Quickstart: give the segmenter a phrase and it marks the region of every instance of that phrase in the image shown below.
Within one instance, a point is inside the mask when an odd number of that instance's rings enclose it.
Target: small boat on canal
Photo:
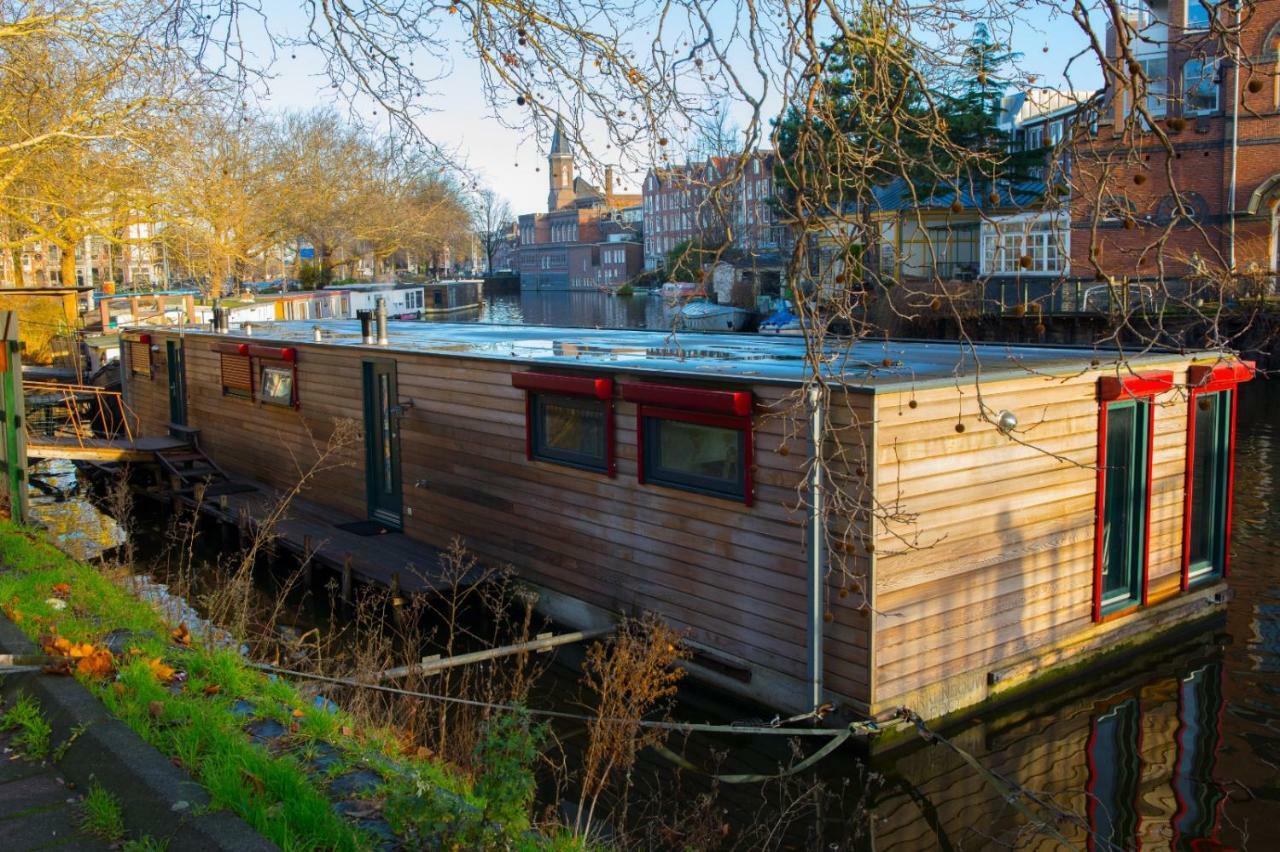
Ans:
[[[681,307],[679,315],[683,325],[687,330],[708,332],[717,331],[740,331],[745,327],[751,316],[751,312],[734,306],[716,304],[705,300],[690,301]]]

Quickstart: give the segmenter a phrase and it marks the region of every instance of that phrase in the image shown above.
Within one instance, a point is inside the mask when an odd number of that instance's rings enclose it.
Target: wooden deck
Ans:
[[[156,451],[178,448],[186,444],[183,440],[167,437],[141,437],[134,439],[79,438],[74,436],[49,436],[29,435],[27,442],[27,455],[29,459],[67,459],[77,461],[110,462],[139,462],[154,461]]]
[[[352,580],[388,587],[396,586],[407,592],[440,592],[451,586],[441,567],[441,551],[396,532],[365,536],[341,529],[337,526],[364,520],[295,496],[275,528],[275,545],[301,557],[310,556],[310,564],[332,570],[342,575],[349,561]],[[230,482],[212,485],[199,505],[202,511],[224,522],[256,531],[279,503],[281,493],[264,484],[237,477]],[[195,497],[180,492],[177,499],[189,506],[196,505]],[[476,581],[476,575],[465,578],[464,585]]]

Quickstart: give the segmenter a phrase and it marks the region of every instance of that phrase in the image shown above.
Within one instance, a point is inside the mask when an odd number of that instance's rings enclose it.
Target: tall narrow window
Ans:
[[[1150,486],[1152,473],[1153,397],[1172,389],[1172,371],[1157,371],[1139,375],[1131,374],[1100,379],[1098,389],[1100,403],[1097,484],[1097,520],[1095,544],[1095,580],[1093,615],[1095,622],[1124,613],[1146,602],[1148,543],[1150,520]]]
[[[1189,514],[1188,583],[1221,575],[1225,559],[1225,544],[1230,446],[1231,390],[1195,394],[1191,413],[1190,479],[1188,483],[1190,510]]]
[[[1149,452],[1148,439],[1150,407],[1146,401],[1128,400],[1109,404],[1106,411],[1102,529],[1102,557],[1100,569],[1100,605],[1103,615],[1139,603],[1145,556],[1145,523],[1149,495],[1147,485]]]
[[[1194,365],[1188,369],[1189,402],[1187,437],[1182,572],[1182,587],[1185,591],[1195,583],[1225,576],[1228,570],[1231,523],[1235,409],[1238,384],[1251,380],[1255,371],[1252,362],[1235,361],[1210,366]]]

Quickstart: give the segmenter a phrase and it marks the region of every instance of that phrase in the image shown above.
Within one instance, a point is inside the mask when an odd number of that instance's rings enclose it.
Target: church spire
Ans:
[[[561,117],[557,115],[556,123],[551,146],[548,156],[549,182],[548,210],[553,211],[573,206],[576,196],[574,185],[574,160]]]

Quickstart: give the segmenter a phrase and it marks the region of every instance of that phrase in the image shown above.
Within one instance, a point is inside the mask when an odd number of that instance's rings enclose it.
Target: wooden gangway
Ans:
[[[28,436],[27,455],[29,460],[60,459],[108,463],[113,462],[123,463],[155,461],[158,452],[185,447],[185,442],[179,439],[164,437],[112,438],[86,438],[70,435]]]

